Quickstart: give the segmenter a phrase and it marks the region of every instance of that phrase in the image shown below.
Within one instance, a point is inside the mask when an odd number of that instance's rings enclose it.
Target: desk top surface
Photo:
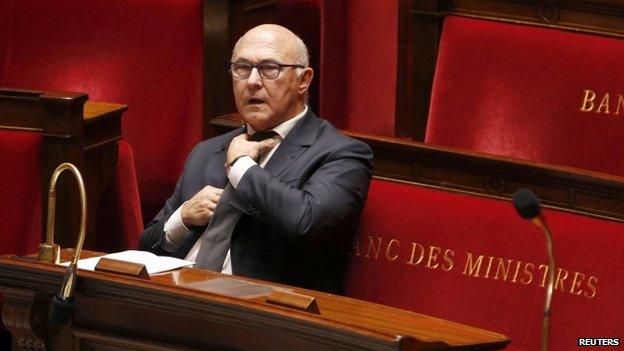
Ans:
[[[226,308],[240,316],[271,316],[271,320],[302,326],[311,326],[336,333],[354,335],[384,343],[396,345],[399,350],[446,349],[450,346],[455,350],[468,349],[503,349],[510,341],[504,335],[404,310],[340,296],[236,276],[229,276],[214,272],[191,268],[183,268],[178,270],[152,275],[149,280],[108,273],[79,270],[78,275],[81,281],[77,293],[88,287],[90,295],[97,294],[98,290],[103,290],[110,296],[118,292],[120,297],[162,306],[168,304],[179,306],[185,301],[209,305],[213,308]],[[0,257],[0,286],[23,284],[31,288],[35,282],[43,283],[38,289],[56,292],[60,285],[60,278],[66,267],[38,262],[35,255],[25,257],[5,256]],[[274,290],[292,292],[315,298],[319,311],[314,313],[267,303],[267,295]],[[69,261],[72,251],[63,249],[61,261]],[[100,254],[84,251],[82,257],[96,256]],[[51,279],[59,283],[50,283]]]

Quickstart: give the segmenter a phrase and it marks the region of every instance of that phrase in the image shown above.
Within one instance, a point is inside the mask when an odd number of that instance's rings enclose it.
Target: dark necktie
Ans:
[[[224,260],[231,245],[231,236],[236,225],[243,213],[229,204],[231,198],[235,190],[229,182],[223,192],[220,198],[212,218],[207,228],[204,232],[201,246],[196,259],[195,267],[200,268],[204,268],[220,272],[222,269]],[[254,141],[259,141],[270,138],[278,134],[274,131],[267,131],[254,133],[250,139]]]
[[[260,141],[271,138],[274,136],[278,135],[278,133],[272,130],[268,130],[270,131],[257,132],[252,135],[251,135],[250,139],[253,141],[259,142]]]

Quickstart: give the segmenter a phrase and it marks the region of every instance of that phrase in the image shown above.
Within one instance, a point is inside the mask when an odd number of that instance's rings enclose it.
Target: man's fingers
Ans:
[[[210,202],[214,204],[215,204],[219,201],[220,197],[220,195],[216,194],[211,194],[209,197]]]
[[[277,144],[278,140],[277,137],[273,137],[273,138],[266,139],[262,141],[258,142],[258,147],[260,150],[264,150],[269,149],[273,147]]]

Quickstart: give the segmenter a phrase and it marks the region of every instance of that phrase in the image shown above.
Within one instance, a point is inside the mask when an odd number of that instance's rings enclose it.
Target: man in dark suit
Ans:
[[[341,294],[348,252],[367,193],[371,176],[372,152],[366,144],[342,135],[326,121],[316,117],[305,103],[314,72],[309,66],[306,45],[288,29],[275,25],[261,25],[247,32],[236,44],[233,50],[231,68],[236,106],[246,126],[198,144],[189,156],[174,192],[158,215],[152,220],[142,235],[139,248],[163,255],[170,255],[195,261],[197,267]]]

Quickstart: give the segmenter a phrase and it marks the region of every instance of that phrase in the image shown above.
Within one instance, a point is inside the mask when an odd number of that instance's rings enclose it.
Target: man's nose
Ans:
[[[257,68],[258,67],[252,67],[251,73],[247,79],[248,80],[248,84],[259,87],[262,86],[262,79]]]

